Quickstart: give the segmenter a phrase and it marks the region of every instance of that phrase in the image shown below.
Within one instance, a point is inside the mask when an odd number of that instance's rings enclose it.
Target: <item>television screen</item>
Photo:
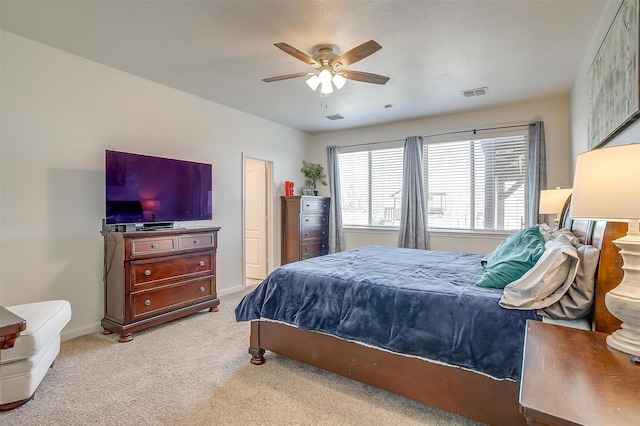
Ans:
[[[106,150],[106,216],[105,220],[106,224],[149,223],[204,220],[212,220],[212,165],[208,164],[165,158],[130,153]]]

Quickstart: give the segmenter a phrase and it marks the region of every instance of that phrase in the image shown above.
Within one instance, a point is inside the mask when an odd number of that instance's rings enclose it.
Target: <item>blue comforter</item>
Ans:
[[[318,331],[395,352],[424,358],[470,369],[501,379],[519,380],[521,368],[525,323],[527,319],[541,319],[534,311],[508,310],[499,306],[501,290],[476,287],[475,283],[483,273],[480,261],[483,255],[370,246],[284,265],[275,270],[254,290],[245,296],[235,310],[237,321],[268,319],[287,323],[302,329]]]

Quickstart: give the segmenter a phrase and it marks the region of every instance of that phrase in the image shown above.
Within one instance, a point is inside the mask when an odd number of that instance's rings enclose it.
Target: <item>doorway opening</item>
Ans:
[[[257,284],[263,280],[273,268],[272,262],[273,240],[272,234],[273,230],[272,212],[273,208],[272,198],[273,176],[273,162],[265,160],[243,156],[243,172],[244,189],[243,210],[244,278],[245,287]]]

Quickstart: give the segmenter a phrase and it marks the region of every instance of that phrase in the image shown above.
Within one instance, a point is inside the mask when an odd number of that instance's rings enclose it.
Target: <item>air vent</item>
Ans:
[[[479,88],[462,91],[464,97],[471,97],[484,95],[488,93],[488,88],[486,87],[481,87],[483,88]]]
[[[344,118],[345,117],[340,114],[336,114],[332,115],[326,116],[326,118],[333,121],[337,120],[344,119]]]

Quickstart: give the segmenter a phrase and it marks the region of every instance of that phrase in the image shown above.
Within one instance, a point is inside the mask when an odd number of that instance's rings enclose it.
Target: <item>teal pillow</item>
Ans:
[[[509,236],[489,257],[483,275],[476,285],[481,287],[498,288],[503,288],[508,284],[520,278],[530,269],[534,266],[545,250],[545,241],[537,225],[533,227],[523,229]]]

